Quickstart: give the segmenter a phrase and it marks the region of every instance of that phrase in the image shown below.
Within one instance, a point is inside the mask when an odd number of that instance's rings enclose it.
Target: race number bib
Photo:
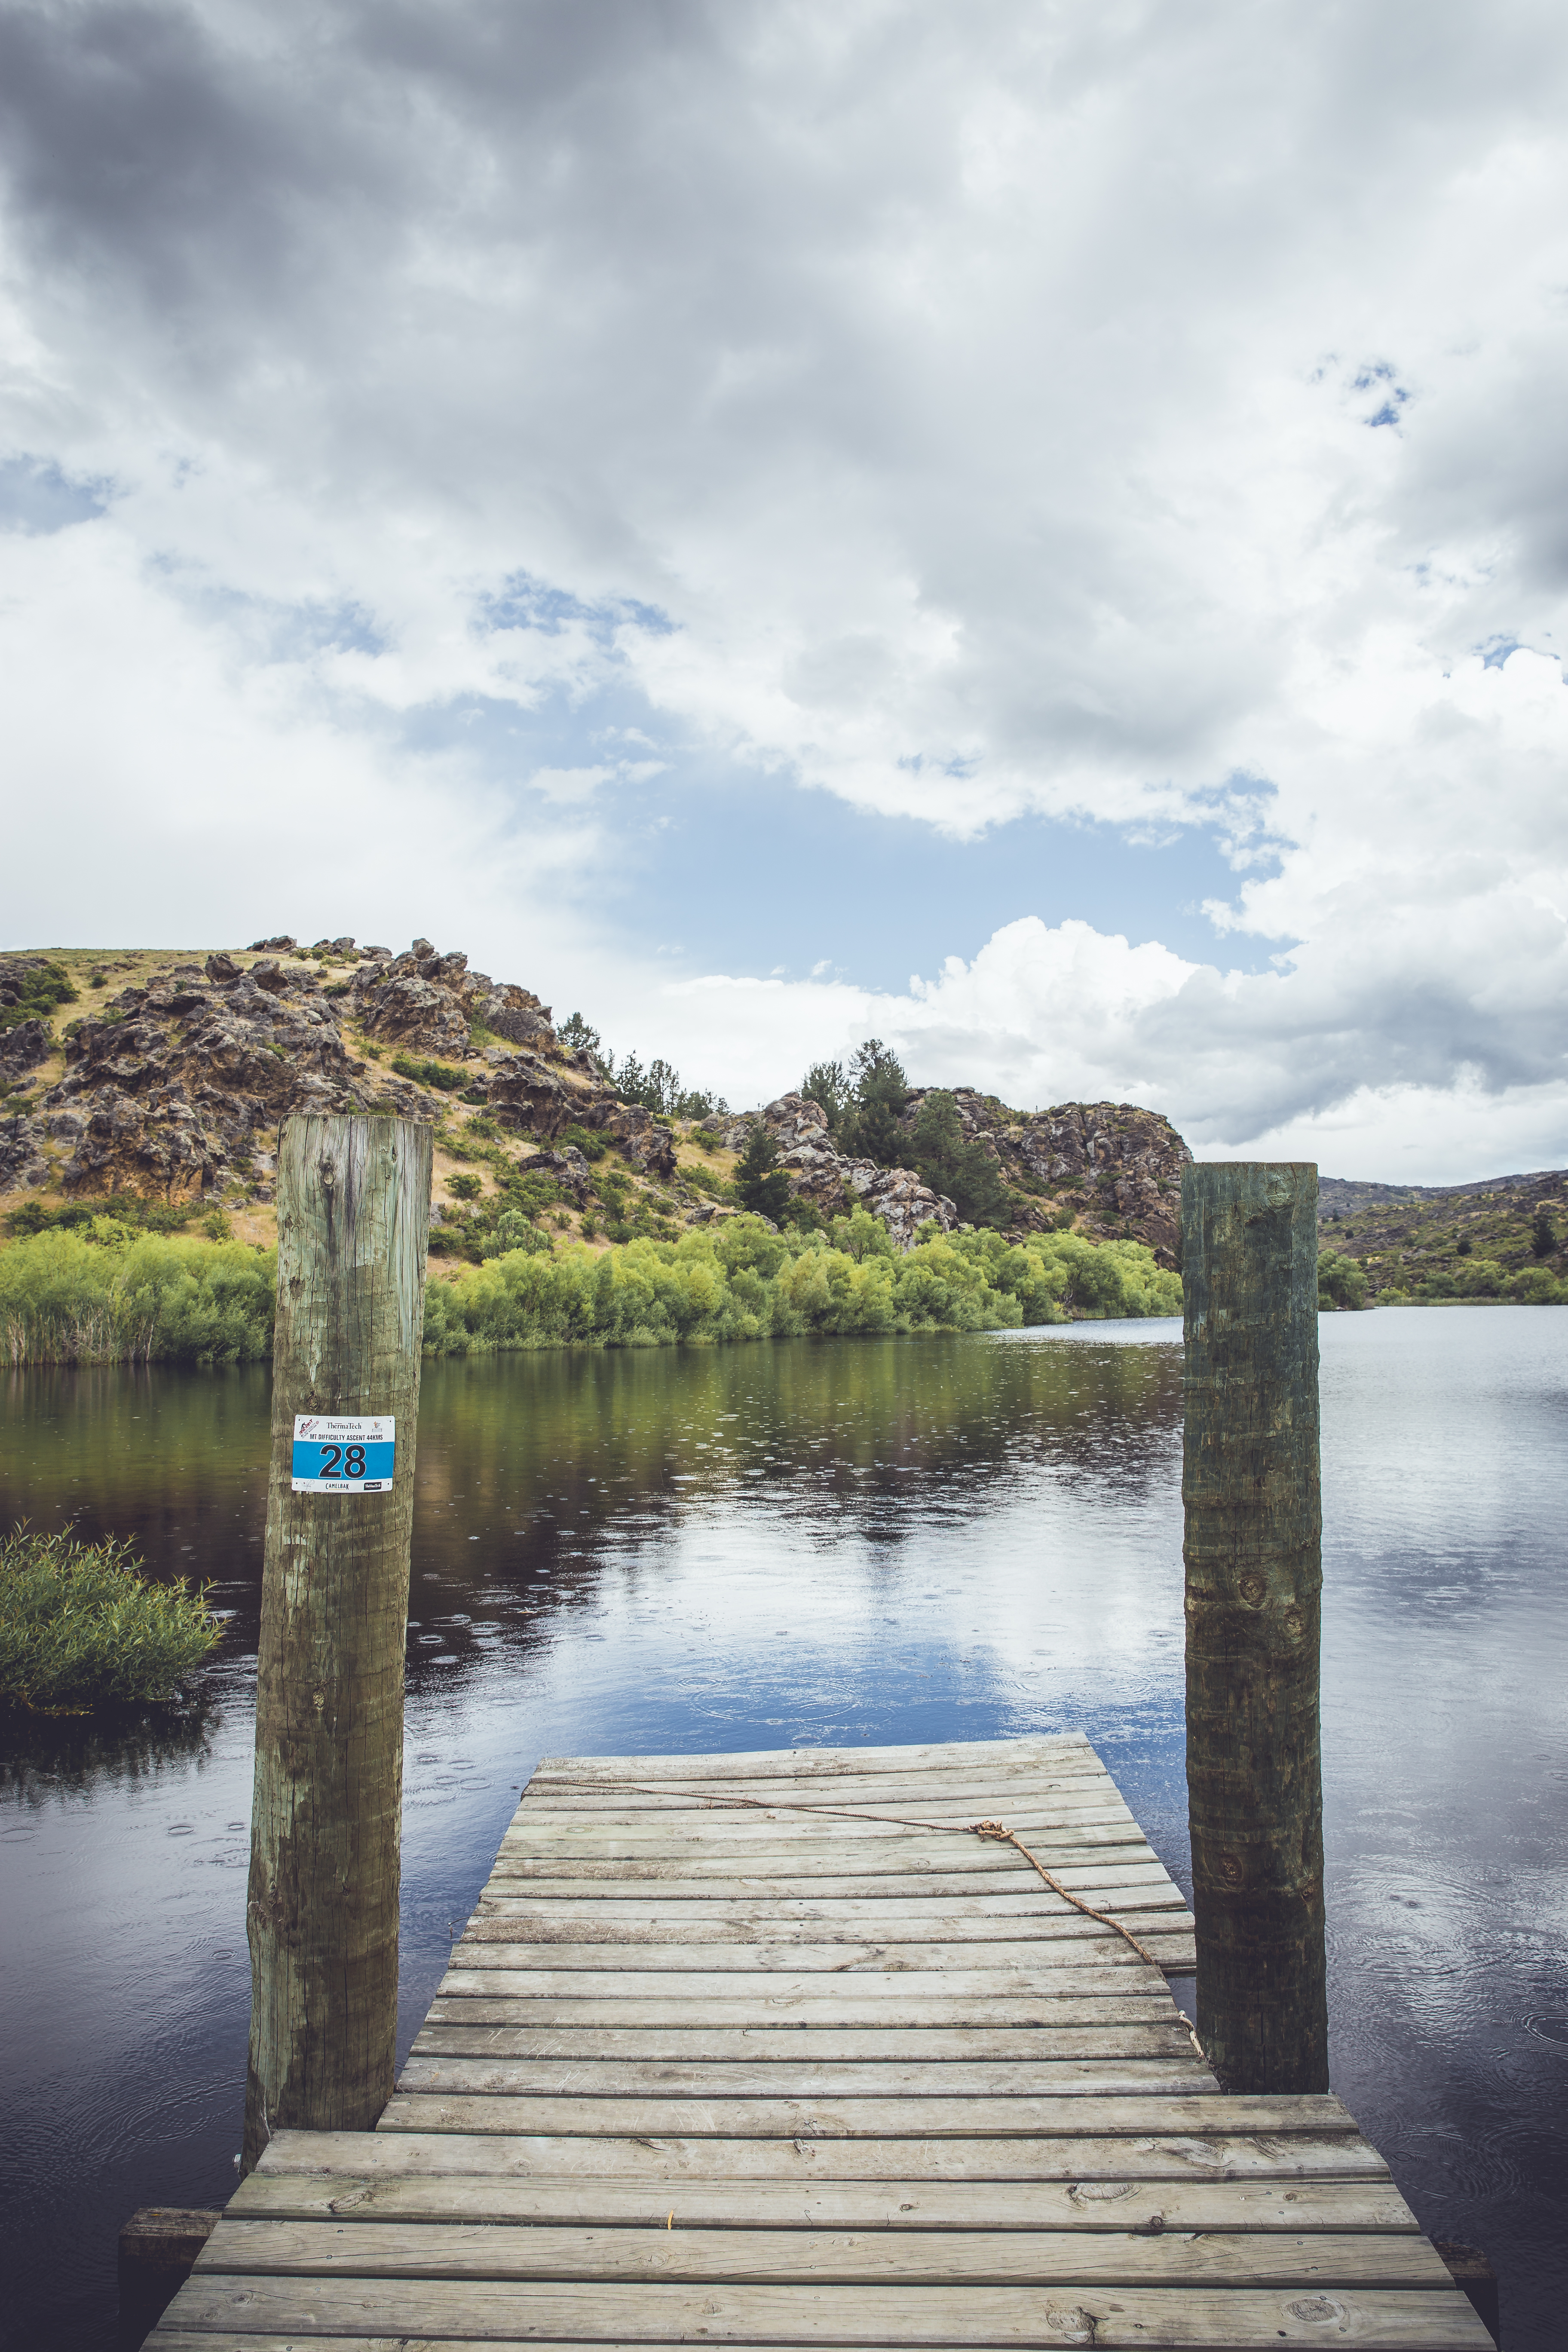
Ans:
[[[395,1425],[394,1415],[296,1415],[292,1450],[292,1491],[296,1493],[352,1494],[388,1492],[393,1485]]]

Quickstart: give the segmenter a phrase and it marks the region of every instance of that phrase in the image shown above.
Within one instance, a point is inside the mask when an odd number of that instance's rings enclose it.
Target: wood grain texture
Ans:
[[[247,2169],[279,2125],[372,2126],[391,2088],[395,2044],[405,1655],[423,1305],[432,1159],[431,1129],[395,1119],[300,1117],[283,1124],[278,1173],[279,1255],[273,1366],[272,1441],[258,1667],[255,1789],[247,1921],[253,1983],[243,2156]],[[324,1496],[292,1492],[292,1438],[296,1413],[395,1414],[396,1439],[391,1492]]]
[[[198,2273],[184,2285],[149,2343],[150,2352],[190,2352],[192,2333],[227,2343],[233,2352],[258,2352],[258,2336],[270,2338],[271,2352],[299,2352],[299,2339],[335,2338],[362,2349],[367,2337],[391,2352],[457,2352],[460,2344],[642,2346],[688,2341],[766,2347],[1094,2347],[1100,2352],[1183,2352],[1189,2347],[1225,2347],[1225,2352],[1279,2352],[1279,2347],[1355,2347],[1357,2352],[1491,2352],[1491,2340],[1459,2290],[1354,2289],[1317,2282],[1247,2291],[1234,2288],[985,2287],[889,2289],[886,2285],[702,2285],[615,2282],[521,2288],[512,2282],[252,2278]]]
[[[1043,2182],[818,2182],[811,2180],[637,2181],[571,2177],[521,2179],[399,2174],[372,2179],[360,2172],[306,2174],[258,2169],[237,2190],[228,2208],[230,2217],[356,2223],[389,2221],[623,2227],[718,2228],[934,2230],[1077,2230],[1190,2231],[1416,2231],[1415,2219],[1391,2183],[1254,2179],[1210,2182],[1155,2179]]]
[[[1331,2095],[1225,2095],[1172,2000],[1164,1971],[1194,1965],[1193,1917],[1088,1744],[1079,1738],[742,1759],[556,1759],[531,1782],[375,2131],[281,2129],[269,2141],[152,2340],[153,2352],[458,2352],[458,2347],[732,2345],[748,2352],[1082,2345],[1265,2351],[1330,2342],[1386,2352],[1479,2352],[1486,2336],[1344,2106]],[[838,1788],[945,1803],[957,1824],[1006,1813],[1031,1825],[1053,1868],[1148,1940],[1155,1964],[1047,1887],[1015,1851],[892,1819],[842,1823],[793,1810]],[[792,1802],[722,1811],[702,1799],[726,1779]]]
[[[1319,1446],[1316,1167],[1308,1163],[1188,1164],[1182,1183],[1185,1353],[1184,1465],[1187,1764],[1196,1927],[1198,2033],[1222,2080],[1237,2091],[1313,2090],[1328,2084],[1328,2048],[1320,1726],[1321,1544]]]
[[[596,2281],[883,2285],[896,2292],[931,2286],[1316,2284],[1442,2288],[1448,2275],[1430,2244],[1418,2231],[1174,2231],[1142,2230],[842,2230],[677,2227],[661,2216],[639,2228],[580,2228],[404,2220],[303,2221],[273,2215],[223,2218],[197,2257],[195,2273],[369,2279],[575,2282],[589,2265]]]
[[[311,2133],[286,2132],[275,2136],[253,2178],[351,2170],[373,2180],[406,2178],[605,2180],[668,2185],[746,2181],[1005,2182],[1229,2181],[1234,2179],[1387,2181],[1387,2168],[1336,2103],[1326,2123],[1263,2131],[1237,2129],[1234,2113],[1211,2130],[1183,2129],[1184,2106],[1167,2106],[1173,2130],[1096,2131],[1102,2111],[1077,2110],[1079,2131],[1031,2137],[931,2140],[607,2137]]]

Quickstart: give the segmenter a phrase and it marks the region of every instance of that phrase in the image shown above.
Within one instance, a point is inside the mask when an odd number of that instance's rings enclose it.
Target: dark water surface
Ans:
[[[941,1340],[792,1342],[709,1351],[521,1356],[425,1368],[409,1644],[402,1994],[405,2048],[489,1869],[514,1798],[539,1755],[979,1738],[1073,1727],[1093,1738],[1174,1875],[1188,1884],[1183,1766],[1179,1326],[1147,1322]],[[1563,1574],[1568,1456],[1568,1312],[1389,1309],[1322,1322],[1326,1544],[1324,1727],[1334,2081],[1431,2232],[1480,2242],[1500,2270],[1510,2352],[1568,2341],[1568,1591]],[[200,1721],[110,1739],[48,1727],[10,1743],[0,1769],[0,1973],[8,2342],[98,2349],[114,2341],[114,2233],[139,2204],[219,2205],[235,2183],[249,1998],[244,1926],[256,1620],[268,1448],[268,1375],[104,1371],[7,1375],[0,1441],[0,1519],[133,1535],[156,1570],[210,1578],[233,1622]]]

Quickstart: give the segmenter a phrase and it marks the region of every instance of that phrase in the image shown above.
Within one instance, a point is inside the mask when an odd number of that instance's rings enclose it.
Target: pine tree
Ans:
[[[745,1152],[736,1169],[734,1180],[743,1208],[777,1223],[788,1214],[791,1194],[788,1174],[779,1166],[777,1143],[770,1131],[759,1121],[752,1130]]]

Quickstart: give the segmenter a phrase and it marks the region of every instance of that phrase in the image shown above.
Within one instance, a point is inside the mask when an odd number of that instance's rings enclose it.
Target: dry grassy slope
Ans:
[[[429,1034],[409,1034],[403,1050],[419,1059],[459,1059],[489,1100],[474,1105],[392,1075],[399,1046],[354,980],[385,969],[358,954],[315,950],[63,948],[14,951],[28,960],[43,957],[67,971],[78,997],[44,1016],[56,1045],[45,1062],[16,1076],[7,1108],[36,1112],[67,1075],[66,1031],[101,1013],[128,1023],[122,1032],[94,1024],[76,1050],[70,1096],[89,1064],[118,1095],[125,1137],[89,1169],[79,1156],[66,1181],[82,1197],[116,1186],[192,1203],[191,1233],[216,1205],[237,1238],[264,1245],[275,1239],[266,1123],[309,1101],[310,1077],[282,1079],[262,1048],[263,1097],[251,1104],[249,1131],[216,1133],[258,1068],[253,1042],[247,1080],[214,1065],[210,1026],[193,1046],[179,1005],[181,990],[221,1013],[225,982],[202,980],[209,954],[226,958],[230,977],[269,961],[280,1014],[304,1007],[307,1023],[330,1013],[330,1029],[252,1027],[251,1037],[287,1036],[272,1049],[292,1071],[320,1066],[336,1091],[316,1101],[352,1099],[433,1118],[437,1124],[436,1197],[453,1244],[460,1248],[460,1225],[539,1157],[535,1143],[559,1135],[563,1094],[584,1093],[585,1126],[602,1127],[609,1088],[560,1047],[537,999],[517,990],[474,996],[479,976],[445,971],[467,963],[417,945],[424,998]],[[1010,1195],[1018,1233],[1071,1225],[1095,1240],[1123,1236],[1147,1242],[1166,1264],[1174,1262],[1180,1170],[1187,1150],[1167,1121],[1133,1105],[1062,1105],[1042,1112],[1017,1114],[966,1087],[955,1094],[966,1132],[985,1143]],[[544,1211],[545,1232],[599,1243],[649,1230],[666,1238],[694,1219],[732,1213],[713,1197],[736,1167],[735,1135],[702,1139],[689,1129],[656,1166],[629,1141],[588,1170],[553,1171],[563,1196]],[[542,1033],[525,1052],[553,1103],[487,1070],[484,1045],[507,1044],[471,1021],[504,1020],[502,994],[535,1009]],[[60,1104],[21,1127],[34,1134],[44,1181],[5,1194],[8,1210],[29,1199],[58,1199],[76,1142],[61,1131]],[[228,1147],[205,1162],[188,1153],[178,1169],[146,1149],[170,1092],[193,1107],[174,1114]],[[121,993],[158,983],[157,1004],[119,1009]],[[360,1014],[379,1024],[378,1041],[366,1036]],[[607,1105],[617,1135],[625,1106]],[[904,1123],[912,1124],[921,1097],[915,1094]],[[313,1042],[331,1034],[324,1059]],[[208,1011],[193,1015],[194,1036]]]
[[[1372,1296],[1394,1287],[1408,1290],[1441,1273],[1457,1273],[1478,1259],[1495,1261],[1510,1273],[1538,1263],[1530,1242],[1533,1220],[1544,1208],[1561,1244],[1546,1263],[1561,1279],[1568,1269],[1568,1171],[1558,1170],[1486,1180],[1470,1186],[1399,1187],[1341,1179],[1320,1179],[1319,1245],[1356,1259],[1365,1269]]]
[[[55,1051],[8,1087],[3,1112],[14,1115],[36,1106],[66,1076],[66,1030],[111,1002],[123,989],[145,987],[156,978],[222,952],[243,971],[264,960],[262,950],[200,947],[179,950],[45,948],[11,951],[63,966],[78,997],[40,1016],[55,1038]],[[507,1167],[525,1168],[540,1155],[534,1142],[468,1131],[484,1109],[440,1094],[426,1099],[436,1122],[435,1200],[453,1220],[465,1213],[450,1190],[452,1181],[478,1180],[480,1200],[500,1192]],[[736,1162],[732,1152],[705,1150],[680,1137],[675,1147],[676,1175],[668,1183],[642,1176],[614,1159],[605,1171],[627,1222],[637,1226],[676,1231],[679,1220],[709,1201],[711,1181],[727,1181]],[[265,1248],[276,1242],[276,1210],[265,1186],[226,1185],[221,1206],[233,1238]],[[585,1240],[594,1247],[607,1247],[605,1206],[591,1198],[583,1205],[566,1197],[546,1213],[545,1229],[559,1240]],[[341,998],[336,1002],[342,1038],[353,1074],[371,1094],[384,1081],[390,1049],[373,1045]],[[54,1205],[63,1197],[58,1173],[70,1148],[47,1139],[42,1149],[51,1169],[47,1183],[9,1192],[3,1205],[8,1213],[32,1199]],[[328,987],[352,977],[359,959],[300,957]],[[431,1276],[453,1279],[462,1269],[463,1259],[436,1257]],[[563,1087],[587,1084],[563,1060],[557,1073]],[[189,1238],[204,1238],[199,1206],[189,1220]],[[701,1171],[709,1184],[689,1181],[691,1170]]]

